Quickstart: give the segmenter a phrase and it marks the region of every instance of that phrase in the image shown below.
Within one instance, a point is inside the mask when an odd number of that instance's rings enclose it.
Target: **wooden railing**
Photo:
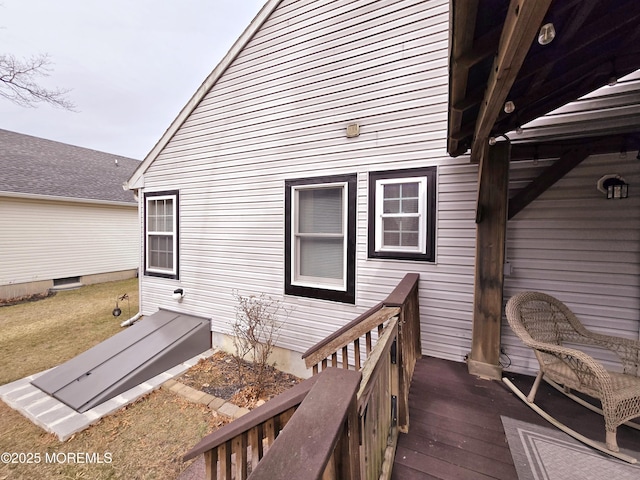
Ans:
[[[314,376],[206,437],[184,456],[185,461],[204,453],[207,479],[287,479],[291,478],[320,479],[374,479],[390,477],[399,431],[407,431],[409,426],[408,394],[415,364],[420,352],[420,334],[417,274],[407,274],[388,298],[303,354],[307,367],[313,367]],[[363,341],[365,352],[360,350]]]

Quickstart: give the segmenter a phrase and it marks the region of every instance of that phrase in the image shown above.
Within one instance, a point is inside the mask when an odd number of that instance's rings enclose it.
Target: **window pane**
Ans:
[[[418,198],[404,198],[402,201],[401,213],[418,213]]]
[[[389,199],[385,199],[383,205],[383,213],[400,213],[400,200],[396,199],[391,200]]]
[[[170,236],[149,236],[149,268],[172,269],[173,267],[173,238]]]
[[[404,198],[417,198],[419,194],[419,182],[412,182],[410,183],[406,183],[400,184],[402,194],[400,195]]]
[[[304,237],[299,239],[299,259],[300,263],[299,268],[300,275],[305,276],[338,279],[343,279],[343,238],[312,238]]]
[[[298,233],[331,233],[342,234],[343,222],[343,187],[333,188],[301,189],[298,193]]]
[[[401,236],[401,246],[410,247],[419,247],[419,236],[418,232],[403,232]]]
[[[419,217],[411,217],[399,218],[383,218],[383,246],[387,247],[392,246],[400,246],[419,247]]]
[[[389,199],[396,199],[400,198],[400,184],[387,184],[389,185],[384,185],[384,197],[382,198]]]
[[[173,224],[173,199],[162,199],[160,200],[150,200],[148,203],[147,219],[148,231],[153,232],[173,232],[174,227]]]

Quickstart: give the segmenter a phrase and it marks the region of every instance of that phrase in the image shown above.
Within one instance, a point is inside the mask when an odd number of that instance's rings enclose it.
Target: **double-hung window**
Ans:
[[[168,278],[178,278],[178,191],[145,194],[145,275],[160,276]]]
[[[286,252],[285,269],[285,292],[289,294],[354,303],[355,297],[355,219],[356,177],[352,175],[327,177],[312,179],[290,180],[285,183],[286,234],[285,245]]]
[[[434,261],[435,233],[435,167],[417,169],[370,173],[369,186],[369,237],[368,246],[369,258],[389,258]]]

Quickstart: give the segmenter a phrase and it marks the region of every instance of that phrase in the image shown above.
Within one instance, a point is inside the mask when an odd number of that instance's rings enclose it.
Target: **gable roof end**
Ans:
[[[256,16],[233,45],[226,55],[204,81],[192,97],[183,108],[131,177],[124,185],[127,189],[137,189],[143,187],[143,175],[191,114],[246,45],[280,3],[282,0],[268,0]]]

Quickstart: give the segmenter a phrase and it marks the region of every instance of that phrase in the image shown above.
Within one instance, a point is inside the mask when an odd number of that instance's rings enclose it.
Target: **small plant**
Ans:
[[[245,360],[252,361],[254,365],[255,376],[254,380],[258,396],[262,391],[265,385],[267,372],[270,365],[269,360],[279,336],[281,328],[290,315],[291,310],[283,306],[282,302],[264,294],[244,296],[234,289],[233,296],[237,303],[235,320],[231,323],[234,347],[236,352],[235,359],[237,363],[239,377],[241,384],[245,384],[243,365]],[[284,316],[284,320],[279,319]]]

